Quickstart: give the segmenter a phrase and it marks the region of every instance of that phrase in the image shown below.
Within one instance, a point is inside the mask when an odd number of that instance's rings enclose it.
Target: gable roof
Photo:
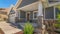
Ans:
[[[21,4],[17,7],[22,7],[33,3],[39,1],[37,0],[22,0]]]
[[[15,6],[16,8],[20,8],[25,6],[28,5],[32,4],[33,3],[39,1],[37,0],[18,0]],[[55,2],[55,0],[54,1],[52,0],[41,0],[41,1],[43,5],[44,6],[48,7],[58,5],[60,4],[60,2]],[[58,0],[58,1],[59,1],[60,0]],[[50,2],[51,1],[53,2]]]
[[[16,8],[25,6],[35,2],[39,0],[18,0],[15,6]]]

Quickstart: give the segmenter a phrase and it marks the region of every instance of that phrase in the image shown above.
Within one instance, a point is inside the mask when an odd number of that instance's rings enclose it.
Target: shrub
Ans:
[[[57,20],[58,18],[57,22],[60,23],[60,13],[57,14]]]
[[[60,24],[54,24],[55,27],[60,29]]]
[[[31,23],[27,22],[24,27],[24,34],[33,34],[34,30],[34,28]]]
[[[60,28],[60,13],[57,14],[57,19],[58,19],[56,24],[53,25],[57,28]]]
[[[56,24],[54,24],[55,27],[60,29],[60,6],[57,6],[58,10],[59,10],[56,17],[58,18],[56,19],[58,19]]]

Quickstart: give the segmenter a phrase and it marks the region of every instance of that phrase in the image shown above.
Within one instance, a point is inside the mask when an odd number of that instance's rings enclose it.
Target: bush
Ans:
[[[54,24],[55,27],[60,29],[60,24]]]
[[[57,14],[57,20],[58,18],[57,22],[60,23],[60,13]]]
[[[34,30],[34,28],[31,23],[27,22],[25,25],[24,30],[24,34],[33,34]]]
[[[56,7],[59,11],[57,13],[57,17],[56,15],[57,19],[59,19],[57,22],[59,22],[60,24],[60,9],[60,5],[57,5]]]
[[[60,13],[57,14],[57,19],[58,19],[56,24],[54,24],[55,27],[60,29]]]

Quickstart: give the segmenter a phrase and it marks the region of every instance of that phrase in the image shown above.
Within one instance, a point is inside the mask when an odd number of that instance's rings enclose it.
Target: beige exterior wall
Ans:
[[[0,19],[5,20],[3,19],[8,19],[8,16],[9,8],[0,8]],[[4,14],[5,13],[7,14]]]

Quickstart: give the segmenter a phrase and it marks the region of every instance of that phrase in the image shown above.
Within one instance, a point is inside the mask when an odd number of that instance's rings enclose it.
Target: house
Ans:
[[[23,22],[28,21],[32,21],[33,20],[34,21],[38,19],[38,16],[43,16],[44,19],[56,19],[56,14],[57,10],[56,6],[60,4],[60,0],[39,0],[41,1],[37,0],[18,0],[18,1],[14,7],[14,11],[16,11],[16,18],[18,18],[20,22],[21,20],[22,22],[25,21]]]
[[[43,20],[50,20],[51,23],[51,20],[56,20],[56,16],[58,11],[60,11],[55,7],[60,4],[60,0],[18,0],[18,1],[14,7],[12,8],[14,8],[13,11],[15,12],[13,12],[15,16],[16,17],[11,17],[9,18],[15,18],[13,19],[14,20],[10,19],[10,21],[15,23],[15,21],[19,22],[17,21],[21,22],[25,22],[28,21],[33,22],[37,22],[39,26],[41,26],[42,29],[43,25],[45,26],[43,22]],[[43,27],[43,29],[44,29],[44,28]]]

